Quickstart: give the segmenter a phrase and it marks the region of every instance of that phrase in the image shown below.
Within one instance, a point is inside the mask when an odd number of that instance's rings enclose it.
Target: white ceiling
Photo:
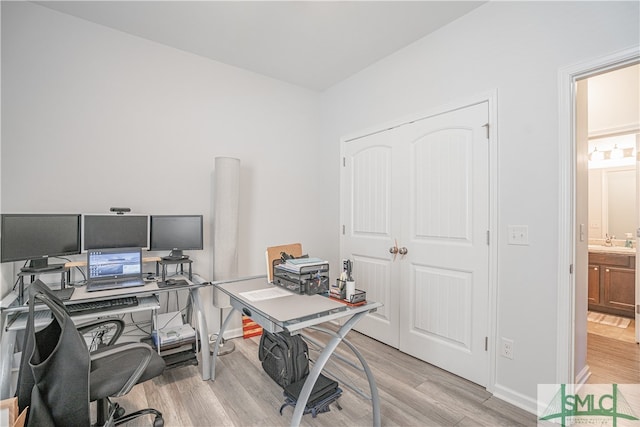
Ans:
[[[40,1],[35,3],[137,36],[310,89],[321,91],[345,79],[381,59],[423,37],[485,3],[484,1],[449,1]]]

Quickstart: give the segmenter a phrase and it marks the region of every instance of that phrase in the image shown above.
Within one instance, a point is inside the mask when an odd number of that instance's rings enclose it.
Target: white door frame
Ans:
[[[574,364],[575,338],[575,296],[576,292],[574,271],[576,259],[575,248],[577,243],[575,233],[576,221],[576,182],[575,99],[575,82],[580,79],[636,62],[640,57],[640,46],[636,46],[603,57],[583,62],[559,70],[559,194],[559,231],[557,316],[558,316],[556,365],[556,382],[560,384],[573,384],[575,380]]]

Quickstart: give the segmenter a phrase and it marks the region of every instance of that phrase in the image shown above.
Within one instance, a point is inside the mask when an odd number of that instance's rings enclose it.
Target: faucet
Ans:
[[[607,232],[605,242],[605,246],[609,247],[613,246],[612,239],[615,239],[615,236],[609,236]]]

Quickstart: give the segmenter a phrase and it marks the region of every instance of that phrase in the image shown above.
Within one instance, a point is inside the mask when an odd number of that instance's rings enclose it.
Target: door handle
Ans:
[[[393,254],[393,260],[394,262],[396,258],[399,251],[397,244],[397,239],[394,239],[394,246],[393,246],[389,248],[389,253]]]
[[[398,249],[398,253],[401,255],[406,255],[408,253],[408,249],[406,247],[402,247]]]

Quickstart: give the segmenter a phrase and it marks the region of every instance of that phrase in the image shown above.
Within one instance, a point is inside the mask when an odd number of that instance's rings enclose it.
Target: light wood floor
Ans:
[[[151,406],[163,412],[166,426],[288,426],[293,412],[292,407],[285,408],[281,417],[278,412],[283,400],[281,389],[264,373],[257,358],[258,339],[234,339],[235,351],[218,359],[217,378],[215,382],[201,380],[198,365],[167,370],[163,376],[135,387],[129,395],[116,400],[130,411]],[[360,350],[369,364],[377,381],[381,404],[382,426],[455,426],[536,425],[536,416],[491,396],[484,388],[400,352],[353,331],[347,336]],[[626,337],[633,336],[633,329],[621,330],[588,325],[588,362],[592,373],[588,383],[619,384],[640,382],[640,346]],[[342,385],[344,392],[340,400],[343,410],[338,410],[333,404],[330,412],[318,415],[315,419],[308,415],[303,416],[302,426],[364,426],[372,423],[370,403]],[[344,371],[341,373],[364,389],[368,385],[357,375]],[[152,421],[149,415],[127,425],[149,426]]]
[[[293,411],[291,407],[284,408],[282,417],[278,411],[283,401],[282,389],[265,374],[257,358],[258,338],[233,340],[236,350],[218,359],[216,381],[202,381],[197,366],[168,369],[163,376],[137,386],[126,396],[116,400],[129,411],[150,406],[163,412],[166,426],[289,426]],[[380,398],[381,422],[383,426],[536,426],[536,416],[495,398],[482,387],[402,353],[352,330],[347,337],[363,354],[374,374],[378,387]],[[315,419],[309,414],[303,416],[302,426],[364,426],[373,424],[370,403],[349,389],[341,385],[344,392],[339,401],[343,409],[339,410],[332,404],[330,412],[319,414]],[[367,384],[360,376],[345,370],[341,373],[366,390]],[[127,425],[151,425],[151,416],[145,416],[138,422]]]
[[[592,371],[588,382],[592,384],[640,384],[640,346],[635,341],[635,321],[632,320],[631,325],[625,329],[588,322],[587,329],[588,333],[587,340],[587,363]]]

